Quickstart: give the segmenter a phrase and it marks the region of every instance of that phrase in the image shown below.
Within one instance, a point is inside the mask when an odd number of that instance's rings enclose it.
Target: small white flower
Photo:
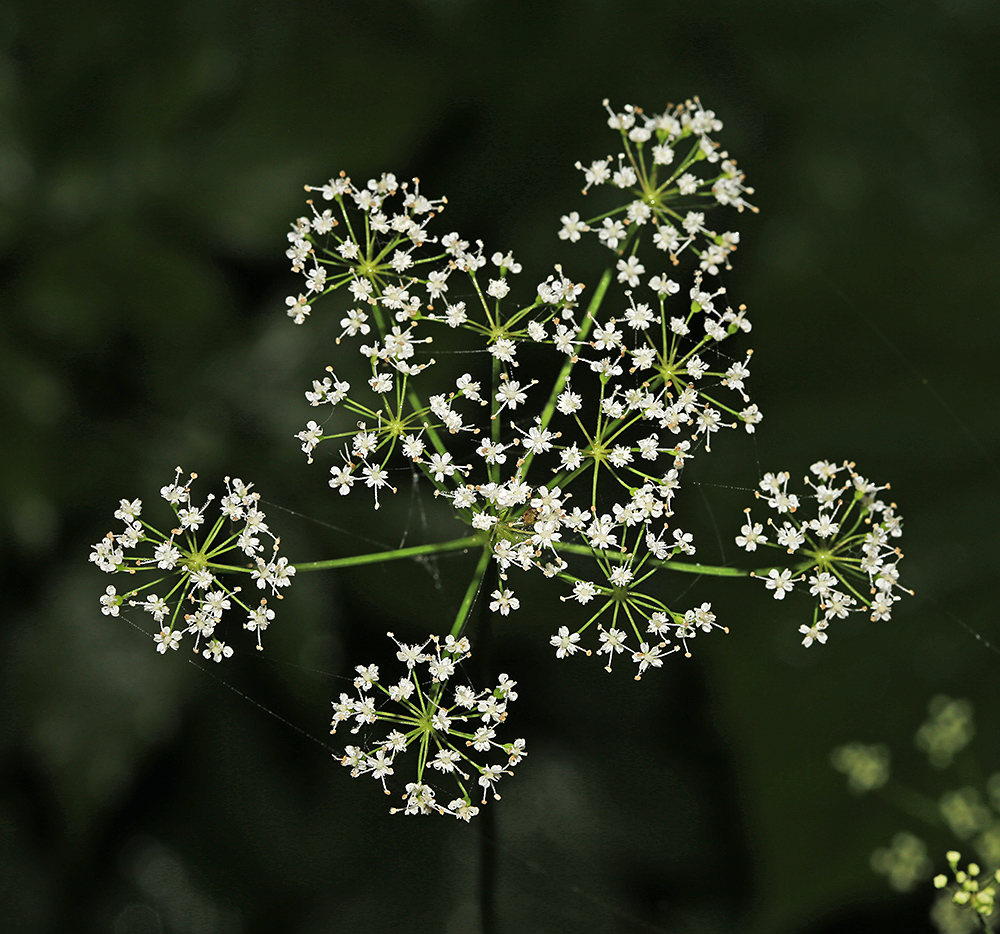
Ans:
[[[577,643],[579,642],[580,636],[578,632],[570,633],[569,629],[565,625],[558,628],[558,633],[550,638],[550,644],[556,647],[556,656],[559,658],[564,658],[577,652],[580,648]]]
[[[506,589],[500,590],[494,590],[491,596],[490,610],[494,612],[498,611],[504,616],[509,615],[510,611],[519,609],[520,604],[518,599],[514,597],[512,591]]]
[[[100,601],[102,614],[118,617],[122,599],[119,597],[114,586],[109,585],[106,589],[105,594],[101,596]]]
[[[490,280],[486,290],[488,295],[499,300],[505,298],[510,290],[509,286],[504,279],[498,280]]]
[[[779,600],[784,599],[785,595],[793,589],[792,573],[789,569],[785,569],[780,572],[776,569],[771,569],[768,573],[769,578],[765,583],[767,589],[774,591],[774,598]]]
[[[202,654],[204,658],[213,660],[217,663],[221,662],[223,657],[228,658],[233,655],[233,649],[229,646],[217,639],[212,639]]]
[[[580,215],[575,211],[563,216],[560,219],[563,226],[559,232],[559,237],[564,240],[568,239],[572,242],[576,242],[580,240],[581,234],[590,231],[590,227],[580,219]]]
[[[179,630],[173,630],[163,629],[154,636],[154,640],[157,644],[157,652],[164,655],[168,649],[177,650],[182,637],[182,632]]]
[[[826,643],[828,636],[826,631],[828,624],[825,619],[817,622],[811,627],[803,623],[799,628],[799,632],[804,635],[802,642],[803,646],[808,647],[812,645],[814,641],[822,644]]]

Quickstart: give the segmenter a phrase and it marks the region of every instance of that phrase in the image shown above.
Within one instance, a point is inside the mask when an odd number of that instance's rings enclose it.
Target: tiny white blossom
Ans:
[[[501,590],[494,590],[491,596],[490,610],[494,612],[500,611],[501,615],[507,616],[513,610],[517,610],[520,605],[519,601],[510,590],[505,589]]]
[[[780,600],[784,598],[787,592],[790,592],[793,588],[792,573],[789,569],[785,569],[780,572],[776,569],[771,569],[768,573],[769,579],[765,582],[767,589],[774,590],[774,598]]]

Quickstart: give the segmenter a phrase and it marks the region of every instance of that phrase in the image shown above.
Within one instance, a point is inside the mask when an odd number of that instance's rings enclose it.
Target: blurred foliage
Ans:
[[[993,382],[998,341],[997,175],[989,160],[999,147],[998,5],[992,0],[663,3],[655,0],[400,0],[105,3],[7,4],[0,11],[0,417],[2,421],[3,693],[0,917],[5,931],[178,932],[475,931],[476,827],[390,817],[375,786],[351,781],[324,747],[331,700],[351,665],[378,656],[382,632],[438,632],[453,612],[468,559],[370,569],[296,581],[266,652],[215,672],[155,655],[139,633],[97,611],[105,580],[85,559],[121,496],[152,498],[178,463],[208,479],[229,473],[257,482],[290,555],[324,558],[427,533],[405,493],[377,531],[368,506],[331,496],[321,471],[307,468],[291,437],[308,418],[300,393],[328,361],[329,344],[285,319],[284,230],[302,210],[303,188],[344,168],[357,179],[390,170],[450,199],[443,224],[515,254],[540,279],[562,255],[556,218],[580,204],[574,161],[604,155],[613,143],[599,101],[658,107],[697,93],[727,124],[721,137],[755,185],[761,215],[747,218],[729,294],[751,307],[754,395],[767,417],[754,439],[732,437],[696,469],[685,520],[708,557],[732,560],[740,510],[763,470],[802,472],[817,458],[856,459],[863,474],[891,485],[906,521],[904,579],[918,591],[890,624],[842,623],[822,650],[800,648],[795,605],[776,605],[753,582],[677,584],[713,604],[732,632],[641,682],[553,659],[545,641],[560,605],[541,587],[496,635],[498,661],[521,682],[520,711],[530,756],[498,807],[500,931],[814,932],[927,929],[931,887],[895,896],[868,864],[903,825],[924,837],[937,867],[954,840],[907,820],[874,798],[854,799],[828,761],[833,747],[854,741],[906,748],[932,694],[972,698],[983,770],[996,770],[998,634],[992,589],[999,464]]]

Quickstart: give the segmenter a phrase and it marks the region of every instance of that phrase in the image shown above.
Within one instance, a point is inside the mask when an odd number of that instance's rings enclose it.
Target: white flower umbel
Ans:
[[[177,649],[184,635],[194,635],[193,651],[198,652],[203,638],[207,641],[202,655],[217,662],[234,654],[232,648],[214,636],[223,624],[224,614],[235,606],[247,613],[242,627],[255,633],[260,650],[262,634],[275,616],[265,596],[256,605],[241,598],[242,588],[224,582],[220,575],[245,574],[260,588],[281,600],[280,590],[290,585],[296,570],[285,557],[278,557],[278,539],[271,533],[259,504],[259,495],[240,479],[225,478],[226,493],[221,500],[219,514],[208,526],[205,516],[214,497],[210,494],[200,507],[191,501],[191,483],[197,476],[193,472],[185,485],[180,483],[181,471],[178,467],[174,480],[159,491],[174,513],[178,526],[165,533],[141,518],[142,502],[122,500],[114,518],[124,521],[124,532],[110,532],[94,546],[89,559],[105,572],[152,577],[120,594],[110,585],[100,601],[103,614],[118,616],[122,606],[138,607],[150,614],[158,631],[153,637],[159,653]],[[225,556],[235,553],[244,566],[223,563]],[[271,539],[271,548],[265,548],[261,538]]]
[[[620,221],[599,227],[608,246],[629,245],[628,255],[613,260],[584,310],[578,306],[584,288],[561,268],[526,290],[518,285],[522,267],[510,253],[492,252],[451,232],[439,238],[429,230],[445,202],[428,200],[390,174],[356,187],[344,173],[323,186],[311,186],[332,208],[296,220],[290,234],[292,267],[307,276],[303,295],[315,318],[326,295],[339,289],[350,294],[336,353],[353,343],[372,375],[352,386],[335,365],[305,393],[307,401],[327,414],[309,421],[297,437],[311,462],[321,444],[333,448],[329,484],[339,495],[370,494],[375,502],[394,491],[393,474],[417,472],[491,550],[505,584],[493,594],[492,605],[506,616],[520,607],[514,586],[506,586],[508,569],[536,570],[570,584],[595,580],[609,617],[600,652],[631,653],[640,671],[662,665],[663,638],[648,631],[651,612],[662,612],[679,628],[686,616],[654,602],[638,614],[635,593],[614,576],[627,567],[644,582],[675,554],[694,554],[691,536],[668,526],[684,462],[700,450],[710,452],[715,433],[741,424],[752,433],[763,417],[746,392],[752,350],[724,351],[751,329],[744,307],[729,307],[724,287],[702,281],[718,272],[699,260],[710,247],[685,253],[687,289],[664,271],[657,243],[633,235],[674,220],[694,238],[702,236],[705,211],[744,203],[711,194],[712,186],[734,172],[727,161],[702,185],[692,167],[720,162],[707,134],[722,127],[708,111],[691,102],[650,122],[659,149],[683,141],[694,148],[676,161],[676,178],[649,189],[649,211],[629,202]],[[652,168],[641,161],[649,136],[626,134],[638,154],[635,164],[608,168],[607,178],[620,188],[649,185],[667,158],[660,151]],[[456,378],[436,366],[429,349],[444,338],[478,368]],[[669,207],[677,197],[709,199],[688,218]],[[565,240],[576,241],[583,228],[568,214]],[[636,611],[631,624],[617,618],[626,605]],[[739,236],[728,232],[722,242],[730,253]],[[578,566],[586,557],[599,566],[594,573]],[[626,643],[611,634],[622,625],[629,631]],[[695,630],[685,625],[675,635],[688,639]],[[576,629],[577,636],[596,621],[593,617]],[[676,267],[683,249],[670,254]]]
[[[355,697],[343,692],[333,706],[332,733],[342,724],[352,724],[352,734],[380,723],[390,728],[385,739],[369,738],[366,747],[348,745],[340,761],[351,770],[352,778],[368,774],[380,782],[386,794],[391,794],[385,780],[395,774],[399,757],[409,751],[416,755],[414,780],[405,785],[404,806],[391,808],[391,813],[420,814],[443,813],[467,821],[476,815],[489,796],[499,801],[496,785],[526,755],[524,739],[502,744],[495,739],[497,730],[507,717],[507,706],[517,698],[514,681],[502,674],[495,689],[477,692],[468,685],[454,682],[457,666],[471,655],[468,638],[430,636],[422,645],[406,645],[388,633],[398,647],[396,658],[405,665],[405,674],[394,683],[384,683],[376,665],[356,666]],[[437,783],[448,778],[453,788],[449,802],[438,801]],[[502,755],[500,763],[483,764],[479,761],[493,751]]]
[[[288,231],[285,254],[297,279],[282,309],[296,326],[315,327],[319,316],[333,314],[327,367],[304,391],[310,412],[296,438],[309,462],[325,458],[331,495],[368,497],[375,510],[401,486],[415,497],[432,494],[442,514],[425,528],[466,527],[457,537],[290,565],[285,557],[263,557],[262,536],[272,537],[250,487],[229,480],[221,517],[210,521],[177,478],[161,491],[176,516],[177,528],[161,533],[141,519],[142,502],[122,500],[117,516],[126,527],[95,545],[91,559],[105,570],[153,578],[123,594],[110,585],[100,599],[102,613],[118,617],[124,605],[140,607],[154,618],[158,651],[165,654],[189,635],[205,657],[219,662],[233,653],[216,631],[225,614],[239,605],[258,640],[275,615],[265,599],[252,608],[219,575],[241,572],[273,597],[298,573],[470,552],[479,557],[447,636],[396,646],[406,674],[384,683],[375,664],[356,668],[355,689],[334,703],[333,723],[366,735],[339,758],[354,776],[370,774],[386,789],[407,750],[416,763],[396,813],[446,813],[468,821],[524,755],[524,741],[500,742],[496,736],[516,695],[506,675],[491,692],[454,684],[456,667],[470,653],[466,634],[477,612],[492,612],[500,625],[532,609],[518,589],[518,572],[541,575],[559,589],[567,610],[546,634],[557,657],[594,656],[609,671],[631,661],[636,680],[714,629],[727,632],[708,601],[679,609],[664,601],[663,575],[675,572],[718,577],[746,577],[748,569],[693,562],[699,543],[673,520],[686,462],[710,453],[720,431],[756,432],[764,416],[749,395],[752,353],[745,305],[731,304],[723,281],[741,237],[726,220],[754,211],[742,173],[715,140],[722,122],[696,98],[658,113],[606,107],[617,153],[582,165],[588,202],[604,199],[592,218],[566,212],[557,236],[569,251],[586,236],[609,249],[603,268],[571,272],[568,261],[528,273],[510,251],[495,250],[435,227],[446,203],[387,173],[357,186],[344,172],[320,185],[308,185],[307,209]],[[852,467],[818,463],[808,496],[788,492],[788,474],[766,475],[760,487],[775,516],[764,523],[748,515],[736,542],[749,553],[777,553],[782,559],[757,571],[776,600],[806,587],[818,598],[811,625],[800,626],[804,646],[827,641],[831,623],[864,605],[875,619],[888,619],[897,595],[899,516]],[[808,498],[818,505],[806,520],[799,510]],[[231,550],[242,553],[234,566],[219,562]],[[388,732],[368,737],[381,722]]]
[[[898,565],[903,556],[893,541],[902,535],[902,518],[897,514],[895,503],[886,503],[877,496],[889,486],[879,487],[857,473],[852,462],[836,465],[827,461],[814,462],[804,482],[810,492],[802,498],[815,507],[810,516],[803,516],[800,495],[788,492],[789,472],[766,473],[756,493],[777,515],[767,518],[767,528],[752,519],[750,507],[736,543],[750,553],[762,548],[792,555],[791,566],[779,566],[755,573],[779,601],[796,588],[806,588],[816,600],[812,625],[800,625],[804,646],[826,642],[829,623],[847,617],[850,612],[869,612],[871,620],[889,620],[894,603],[901,598],[897,591],[913,594],[898,583]]]

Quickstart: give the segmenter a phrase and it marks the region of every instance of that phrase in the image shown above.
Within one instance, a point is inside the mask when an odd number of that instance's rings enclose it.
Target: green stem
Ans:
[[[480,923],[483,934],[497,934],[496,903],[497,861],[497,834],[496,807],[491,805],[480,814],[478,820],[480,860],[478,878]]]
[[[890,780],[880,791],[881,796],[889,801],[896,808],[934,827],[943,827],[943,822],[938,805],[929,797],[894,780]]]
[[[205,567],[214,571],[224,571],[245,573],[249,573],[253,571],[254,567],[224,565],[210,561],[205,563]]]
[[[682,562],[672,560],[660,561],[654,559],[650,563],[659,568],[703,575],[726,577],[748,577],[750,572],[741,568],[706,565],[698,563]],[[595,551],[587,546],[558,542],[554,544],[557,550],[589,557],[593,557]],[[602,552],[608,560],[629,560],[629,554],[609,550]]]
[[[303,563],[294,563],[297,572],[358,566],[408,558],[463,550],[484,544],[482,536],[476,535],[441,543],[435,543],[348,557]]]
[[[488,806],[480,814],[478,820],[480,859],[478,877],[478,888],[481,930],[482,934],[496,934],[498,929],[496,907],[497,876],[498,872],[496,806]],[[491,560],[491,549],[486,546],[473,579],[486,595],[479,604],[475,636],[476,648],[476,665],[479,686],[487,686],[495,683],[492,654],[493,626],[497,614],[490,611],[488,595],[500,585],[497,564]],[[475,590],[471,586],[466,598],[475,598]]]
[[[501,422],[500,417],[501,405],[499,399],[500,378],[503,371],[502,363],[497,357],[493,357],[491,373],[491,398],[490,402],[491,416],[491,439],[494,444],[499,443],[501,434]],[[487,464],[488,480],[495,483],[499,477],[499,469],[496,464]]]
[[[492,548],[487,544],[483,549],[481,556],[458,611],[456,618],[451,630],[451,635],[458,638],[467,622],[487,569],[492,555]],[[481,544],[481,539],[476,539],[476,544]]]

